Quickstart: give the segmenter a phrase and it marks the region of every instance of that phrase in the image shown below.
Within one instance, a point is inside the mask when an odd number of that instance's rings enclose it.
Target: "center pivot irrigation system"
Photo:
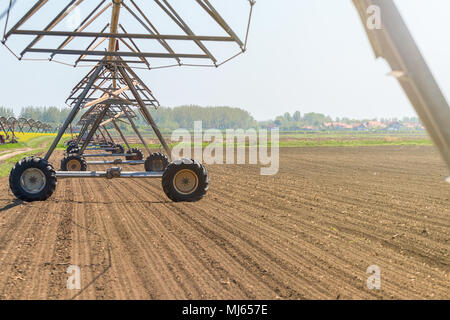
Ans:
[[[1,143],[7,143],[5,142],[14,143],[18,143],[16,137],[17,127],[22,133],[29,132],[27,133],[33,132],[40,133],[38,132],[44,133],[52,131],[52,127],[49,124],[43,123],[40,121],[36,121],[32,119],[21,118],[17,119],[13,117],[7,117],[0,116],[0,132],[3,132],[6,136],[6,140],[0,142]]]
[[[124,164],[134,165],[145,164],[146,171],[152,172],[156,164],[165,166],[156,171],[164,171],[168,164],[168,157],[161,153],[152,153],[143,136],[139,131],[134,121],[137,116],[132,107],[140,104],[134,97],[128,86],[126,81],[117,70],[110,70],[106,69],[99,76],[82,102],[83,108],[88,109],[84,114],[78,124],[81,130],[76,140],[70,142],[67,149],[68,155],[61,161],[61,170],[66,171],[86,171],[87,165]],[[141,95],[142,102],[148,107],[157,108],[159,104],[148,87],[138,85],[143,83],[130,68],[130,81],[135,85],[136,89]],[[141,150],[132,148],[119,126],[120,123],[125,123],[131,127],[150,156],[144,161],[144,156]],[[73,107],[79,102],[79,97],[83,92],[95,68],[73,89],[66,102]],[[122,145],[116,144],[108,130],[107,125],[112,125],[127,147],[127,153]],[[85,162],[85,157],[126,157],[126,162],[119,159],[112,161],[95,161]],[[113,154],[85,154],[86,150],[105,151],[111,151]],[[111,95],[107,88],[113,88],[118,86],[122,87]],[[170,152],[162,136],[158,136],[162,142],[166,152]],[[149,122],[160,134],[150,115]],[[146,114],[139,108],[144,119],[146,119]]]
[[[201,163],[192,159],[171,159],[171,151],[149,111],[149,107],[157,108],[159,104],[148,87],[135,73],[136,69],[153,69],[180,66],[217,67],[235,58],[246,51],[254,0],[224,1],[202,0],[62,0],[16,1],[10,0],[2,42],[12,54],[20,60],[48,60],[77,67],[92,67],[90,71],[72,91],[67,101],[72,109],[44,158],[30,157],[20,160],[11,171],[9,180],[11,189],[16,197],[25,201],[40,201],[48,199],[54,192],[58,178],[162,178],[162,187],[167,196],[174,201],[199,201],[206,193],[209,186],[209,177],[207,171]],[[71,126],[80,110],[85,111],[78,124],[83,127],[77,138],[68,144],[67,152],[61,163],[61,171],[55,171],[49,160],[64,133]],[[133,120],[137,115],[134,110],[138,111],[155,133],[166,154],[152,153]],[[145,161],[140,150],[131,148],[117,123],[124,121],[131,126],[149,154]],[[88,165],[117,164],[144,164],[146,171],[136,172],[124,172],[119,166],[103,171],[86,171]],[[224,19],[217,8],[219,4],[237,17],[245,16],[244,21],[236,22],[245,32],[239,36],[232,25]],[[112,139],[105,126],[110,123],[115,127],[128,149],[126,153],[123,147],[113,143]],[[89,157],[124,156],[126,160],[86,162],[85,158]],[[112,154],[86,154],[88,150],[112,151]],[[71,30],[67,31],[68,22],[74,24]],[[94,138],[99,135],[104,138],[100,141]],[[205,35],[198,35],[197,28]],[[154,66],[156,59],[160,64]]]
[[[245,23],[246,31],[244,41],[239,37],[212,4],[212,0],[145,0],[91,0],[37,1],[26,10],[22,7],[26,2],[29,6],[31,1],[10,1],[2,43],[20,60],[47,60],[79,67],[86,66],[93,63],[91,71],[73,90],[68,100],[72,110],[44,159],[33,157],[21,159],[11,171],[10,184],[13,194],[25,201],[45,200],[54,192],[57,178],[77,177],[82,178],[162,178],[162,186],[168,197],[174,201],[197,201],[206,194],[209,184],[209,176],[203,165],[192,159],[180,159],[170,162],[170,150],[154,121],[148,107],[158,108],[158,103],[149,89],[135,73],[136,69],[150,69],[185,66],[217,67],[245,52],[254,2],[253,0],[217,0],[215,5],[232,6],[235,13],[243,11],[235,6],[244,2],[250,5],[249,19]],[[376,56],[385,58],[437,147],[450,169],[450,108],[393,1],[387,0],[352,0],[359,13]],[[64,133],[73,122],[78,111],[86,110],[80,123],[82,129],[76,140],[71,141],[61,165],[63,170],[77,170],[56,172],[48,161]],[[167,155],[151,153],[133,121],[136,115],[133,108],[138,110],[154,131]],[[141,150],[131,149],[116,123],[126,121],[133,129],[150,155],[144,162]],[[105,171],[85,171],[88,165],[126,163],[131,164],[145,164],[145,172],[123,172],[119,166]],[[124,156],[127,160],[85,162],[89,150],[113,151],[111,156]],[[193,17],[195,26],[202,26],[201,18],[208,17],[217,28],[207,27],[208,35],[198,35],[182,17],[180,12]],[[57,30],[58,26],[80,8],[87,4],[91,6],[79,11],[80,21],[73,31]],[[115,144],[106,127],[109,122],[113,125],[129,149],[125,152],[123,147]],[[218,45],[232,45],[239,48],[238,52],[222,59],[217,57],[216,53],[228,52]],[[18,48],[9,47],[11,37],[18,38],[31,37],[30,41]],[[374,8],[379,11],[380,26],[369,26],[368,22],[373,18]],[[75,61],[62,61],[60,57],[75,57]],[[156,60],[168,62],[156,66],[152,63]],[[160,25],[168,27],[164,32],[159,29]],[[128,26],[141,30],[130,32]],[[106,16],[109,20],[102,24],[101,19]],[[46,21],[45,25],[39,27],[39,21]],[[200,9],[199,13],[193,15],[194,9]],[[40,14],[40,19],[30,22]],[[13,19],[15,9],[19,12]],[[9,27],[11,20],[16,22]],[[50,55],[43,59],[42,54]]]

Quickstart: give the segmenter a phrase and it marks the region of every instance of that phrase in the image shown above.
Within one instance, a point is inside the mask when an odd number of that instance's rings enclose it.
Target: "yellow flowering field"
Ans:
[[[30,140],[41,137],[55,137],[56,135],[56,133],[32,133],[34,132],[26,133],[16,132],[15,134],[16,138],[19,142],[20,143],[25,143],[29,141]],[[63,137],[63,139],[67,138],[71,136],[70,134],[65,134]],[[3,136],[7,136],[6,135],[4,132],[0,131],[0,135],[1,133]]]

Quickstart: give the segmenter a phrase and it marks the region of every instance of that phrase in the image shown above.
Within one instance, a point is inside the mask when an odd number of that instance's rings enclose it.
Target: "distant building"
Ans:
[[[357,123],[353,125],[352,130],[355,131],[368,131],[368,128],[365,123]]]
[[[366,126],[370,129],[384,129],[388,126],[386,124],[379,121],[368,121],[366,124]]]
[[[317,130],[319,129],[313,126],[304,126],[299,129],[301,130],[308,131],[312,131]]]
[[[324,123],[324,127],[330,130],[350,130],[354,127],[352,125],[340,122],[327,122],[329,123]]]
[[[389,124],[386,128],[387,131],[398,131],[404,128],[405,128],[403,124],[400,122],[393,122]]]
[[[422,124],[418,123],[408,122],[404,122],[403,125],[406,129],[413,130],[424,130],[424,128]]]
[[[349,130],[354,131],[366,131],[385,130],[389,131],[410,130],[424,130],[424,127],[420,123],[408,122],[403,122],[397,121],[388,123],[374,120],[370,121],[354,122],[352,124],[341,122],[326,122],[322,124],[321,128],[332,131],[334,130],[339,131]],[[311,126],[305,126],[300,129],[303,130],[318,130],[318,128]]]

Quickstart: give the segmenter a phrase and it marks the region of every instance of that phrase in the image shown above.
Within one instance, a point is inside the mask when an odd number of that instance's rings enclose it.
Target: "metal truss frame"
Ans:
[[[77,56],[73,65],[77,66],[80,62],[100,62],[103,57],[129,57],[138,59],[126,61],[130,65],[134,64],[145,65],[145,68],[152,69],[148,58],[166,58],[173,59],[175,63],[163,66],[167,67],[187,65],[194,66],[194,64],[184,64],[182,58],[192,59],[209,60],[212,64],[196,64],[195,66],[219,66],[246,51],[248,37],[253,8],[255,0],[246,0],[250,5],[248,23],[245,40],[241,40],[235,31],[231,28],[212,4],[210,0],[189,0],[197,3],[200,8],[218,25],[225,35],[199,35],[195,34],[179,12],[175,9],[170,0],[152,0],[160,9],[160,14],[166,15],[180,30],[182,34],[164,34],[160,32],[144,9],[138,5],[138,0],[94,0],[97,5],[88,14],[84,16],[80,24],[72,31],[55,31],[54,29],[78,7],[89,0],[63,0],[65,5],[43,29],[22,29],[23,25],[33,17],[37,15],[53,2],[49,0],[38,0],[14,25],[8,27],[11,7],[8,11],[2,42],[6,46],[9,39],[14,36],[34,36],[33,40],[26,44],[20,53],[9,50],[21,61],[27,53],[44,54],[51,54],[46,60],[57,61],[53,59],[59,55]],[[236,44],[241,51],[221,63],[207,47],[203,42],[227,42]],[[128,12],[134,19],[136,24],[144,29],[147,33],[128,33],[123,25],[119,23],[119,17],[121,10]],[[201,53],[179,52],[168,41],[188,41],[194,43]],[[85,30],[101,18],[108,9],[112,9],[112,19],[98,32],[89,32]],[[136,40],[157,41],[161,46],[164,52],[144,51],[136,44]],[[36,48],[37,44],[46,37],[63,37],[64,39],[55,48]],[[68,45],[76,38],[84,38],[92,40],[86,48],[68,49]],[[104,51],[96,49],[105,41],[109,41],[108,50]],[[123,44],[129,51],[117,51],[119,42]],[[111,32],[104,32],[109,28]]]

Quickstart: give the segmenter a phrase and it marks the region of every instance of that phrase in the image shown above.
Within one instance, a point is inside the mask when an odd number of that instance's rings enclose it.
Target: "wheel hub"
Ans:
[[[179,171],[174,177],[174,186],[177,192],[184,195],[188,195],[195,191],[197,189],[198,185],[198,179],[197,175],[191,170],[186,169]]]
[[[163,161],[159,159],[153,161],[153,166],[152,166],[155,172],[156,171],[163,171],[164,167],[163,169]]]
[[[75,160],[70,160],[67,165],[67,168],[71,171],[81,171],[81,163],[79,161]]]
[[[46,183],[46,178],[44,173],[40,170],[36,168],[29,168],[24,171],[21,176],[20,180],[20,184],[21,186],[26,192],[34,194],[41,192],[44,188]]]

